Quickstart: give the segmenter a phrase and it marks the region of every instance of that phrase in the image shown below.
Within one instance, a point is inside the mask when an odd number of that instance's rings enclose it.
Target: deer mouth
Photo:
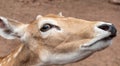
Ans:
[[[114,39],[112,38],[116,37],[116,34],[113,34],[109,36],[101,39],[101,40],[105,40],[103,41]]]
[[[116,38],[116,33],[114,34],[112,34],[106,37],[100,39],[93,42],[91,42],[88,44],[82,46],[82,47],[87,48],[87,47],[91,47],[99,43],[100,42],[104,42],[104,44],[107,42],[111,41],[115,36]]]

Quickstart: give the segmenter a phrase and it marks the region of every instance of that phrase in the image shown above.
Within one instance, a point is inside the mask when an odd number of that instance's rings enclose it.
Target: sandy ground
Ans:
[[[117,5],[109,3],[109,0],[0,0],[0,15],[3,16],[15,19],[25,23],[29,23],[31,21],[35,19],[35,18],[38,14],[45,15],[50,13],[57,14],[60,12],[63,12],[63,15],[66,16],[76,17],[77,18],[89,20],[95,20],[111,22],[116,26],[118,30],[118,34],[116,38],[114,40],[112,45],[108,48],[102,51],[98,52],[97,52],[88,58],[82,61],[70,64],[65,65],[68,66],[120,66],[120,33],[119,34],[120,28],[120,22],[119,24],[120,18],[120,5]],[[0,37],[0,55],[1,57],[5,56],[11,51],[15,49],[19,42],[18,40],[6,40]]]

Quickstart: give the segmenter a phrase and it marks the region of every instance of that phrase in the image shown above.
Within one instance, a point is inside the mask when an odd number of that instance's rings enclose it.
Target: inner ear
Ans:
[[[11,39],[19,38],[25,35],[24,34],[24,33],[28,25],[29,24],[24,24],[15,20],[3,17],[0,17],[0,36],[4,37],[2,38]]]
[[[3,29],[4,32],[8,34],[12,33],[12,28],[11,30],[9,26],[9,29],[8,27],[4,21],[2,17],[0,19],[0,28]]]
[[[0,19],[0,28],[5,28],[5,24],[4,24],[2,19]]]
[[[7,34],[13,33],[14,32],[10,29],[6,29],[3,31]]]

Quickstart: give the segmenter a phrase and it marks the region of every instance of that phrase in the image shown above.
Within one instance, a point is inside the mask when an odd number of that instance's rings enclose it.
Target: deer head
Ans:
[[[55,15],[39,16],[41,15],[37,16],[36,20],[35,20],[29,24],[24,24],[15,20],[11,19],[8,19],[4,17],[0,17],[0,35],[5,38],[8,39],[20,39],[22,44],[22,48],[20,47],[21,48],[17,50],[10,56],[13,59],[22,58],[19,56],[23,56],[27,57],[27,55],[31,57],[31,53],[32,55],[32,57],[38,57],[34,60],[38,60],[36,62],[29,62],[32,63],[33,64],[28,65],[29,61],[25,63],[26,65],[27,66],[33,66],[31,65],[38,66],[46,65],[59,64],[64,64],[74,62],[85,58],[95,52],[99,50],[101,50],[109,46],[110,45],[112,40],[116,35],[117,30],[116,29],[113,24],[100,21],[89,21],[75,18],[69,17],[59,16]],[[19,64],[18,66],[22,65],[22,63],[20,64],[21,61],[23,61],[23,59],[19,59],[19,62],[18,60],[14,61],[12,66],[17,66],[14,64]],[[25,46],[26,47],[28,48],[26,52]],[[8,65],[2,64],[3,66],[7,66]],[[30,53],[27,52],[30,51]],[[30,61],[34,61],[32,60],[30,60]],[[7,63],[10,64],[10,62]],[[12,56],[15,55],[14,57]],[[11,61],[13,61],[12,59]]]

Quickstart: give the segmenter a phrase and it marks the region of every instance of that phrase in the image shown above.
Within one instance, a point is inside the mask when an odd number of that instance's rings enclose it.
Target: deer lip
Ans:
[[[86,47],[90,47],[94,45],[98,42],[103,41],[107,41],[112,40],[115,36],[116,38],[116,33],[115,35],[111,35],[98,40],[93,43],[90,43],[92,44],[81,46],[85,48]]]
[[[116,34],[112,35],[111,35],[102,39],[103,40],[110,40],[114,38],[115,36],[116,38]]]

